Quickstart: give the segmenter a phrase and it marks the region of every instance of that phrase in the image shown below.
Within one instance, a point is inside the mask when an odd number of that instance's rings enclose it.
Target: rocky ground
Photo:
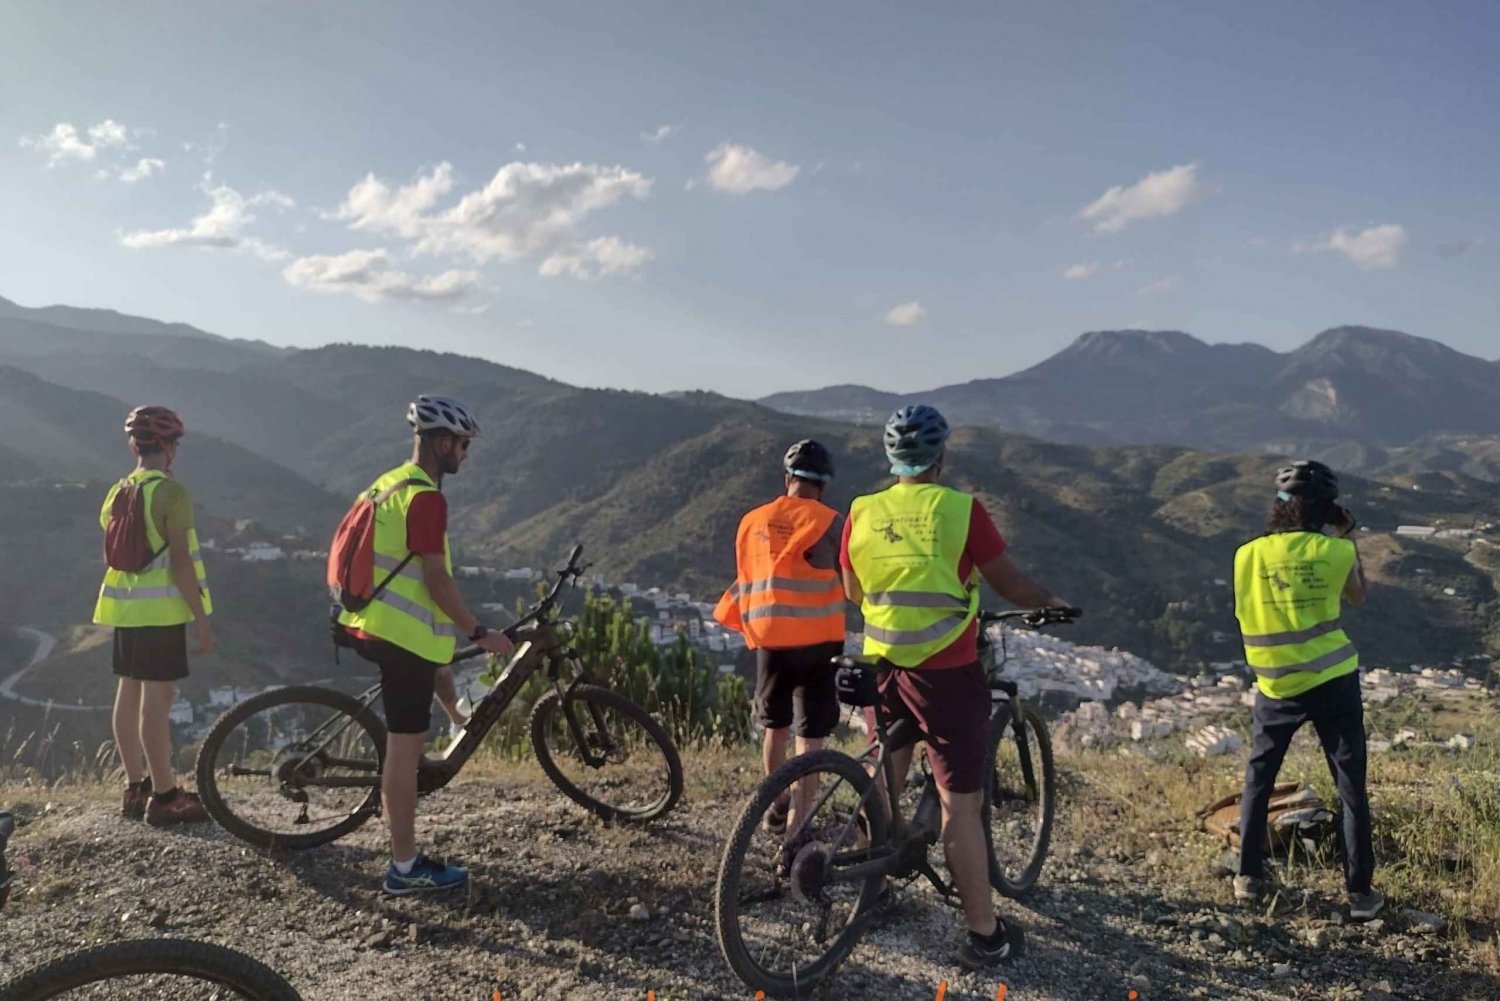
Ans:
[[[18,889],[0,920],[0,980],[42,959],[88,944],[138,936],[183,936],[228,944],[253,954],[284,974],[308,1000],[357,998],[596,999],[749,999],[753,994],[729,974],[715,939],[712,889],[725,837],[755,776],[749,755],[688,755],[689,793],[674,815],[646,829],[609,828],[574,808],[528,768],[500,766],[423,801],[418,829],[434,854],[468,862],[475,872],[470,890],[443,897],[391,899],[377,892],[385,858],[378,823],[333,846],[279,859],[258,855],[213,827],[163,832],[113,815],[113,791],[92,786],[45,790],[0,787],[0,801],[25,821],[15,843]],[[1174,824],[1145,851],[1115,851],[1098,835],[1111,807],[1082,793],[1065,802],[1051,860],[1032,899],[1002,906],[1030,932],[1026,957],[991,974],[963,974],[950,960],[959,935],[959,916],[916,885],[902,891],[818,998],[916,1000],[936,997],[944,980],[946,999],[993,999],[1002,982],[1011,1000],[1222,998],[1489,999],[1500,997],[1500,978],[1442,923],[1393,904],[1384,920],[1361,926],[1345,923],[1327,891],[1290,889],[1276,918],[1232,906],[1227,882],[1206,871],[1215,850],[1185,824]]]

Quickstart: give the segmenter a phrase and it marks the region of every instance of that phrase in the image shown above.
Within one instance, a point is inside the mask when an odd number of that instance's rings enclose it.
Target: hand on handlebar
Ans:
[[[502,656],[508,656],[514,651],[515,645],[510,636],[504,630],[491,630],[476,641],[476,645],[484,652]]]

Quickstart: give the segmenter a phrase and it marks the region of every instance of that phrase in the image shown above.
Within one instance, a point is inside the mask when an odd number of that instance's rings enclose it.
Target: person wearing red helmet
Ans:
[[[176,697],[176,682],[188,675],[186,623],[194,624],[194,655],[211,653],[215,642],[208,618],[213,608],[194,526],[192,503],[187,490],[169,472],[185,430],[179,415],[164,406],[148,405],[132,409],[123,427],[137,468],[110,489],[101,510],[100,523],[105,532],[106,570],[92,621],[114,627],[113,670],[118,680],[112,723],[127,786],[122,796],[122,815],[158,826],[208,820],[207,813],[197,795],[175,787],[169,712]]]

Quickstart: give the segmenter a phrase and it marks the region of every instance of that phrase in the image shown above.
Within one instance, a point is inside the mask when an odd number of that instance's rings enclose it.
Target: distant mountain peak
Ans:
[[[1093,331],[1082,334],[1056,357],[1118,357],[1126,355],[1157,354],[1183,354],[1199,351],[1209,347],[1206,343],[1184,332],[1172,330],[1123,329],[1119,330]]]

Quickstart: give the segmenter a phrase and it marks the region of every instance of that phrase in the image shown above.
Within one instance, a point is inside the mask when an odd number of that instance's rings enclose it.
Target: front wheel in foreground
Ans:
[[[1006,896],[1018,899],[1035,885],[1045,861],[1055,817],[1057,786],[1051,743],[1044,722],[1035,710],[1027,707],[1020,727],[1015,726],[1010,709],[999,714],[992,723],[982,820],[990,856],[991,886]]]
[[[724,852],[716,888],[716,915],[719,943],[727,963],[747,986],[775,997],[804,997],[826,979],[853,950],[863,930],[862,916],[877,902],[887,867],[880,859],[889,854],[886,813],[863,767],[855,759],[831,749],[795,757],[766,777],[741,814]],[[793,811],[782,833],[767,832],[766,815],[777,802],[791,803],[794,798],[804,804],[805,818]]]
[[[158,999],[239,998],[249,1001],[300,1001],[300,995],[282,977],[258,961],[239,952],[205,942],[170,939],[147,939],[122,941],[74,953],[42,965],[0,987],[0,1001],[43,1001],[60,998]]]
[[[617,692],[598,686],[583,684],[568,690],[566,703],[556,690],[538,699],[530,719],[531,742],[542,770],[567,797],[607,821],[646,822],[660,818],[674,807],[683,791],[683,769],[679,755],[669,735],[648,713]]]
[[[263,850],[301,850],[331,842],[357,829],[377,812],[380,800],[380,776],[386,745],[385,728],[372,709],[351,696],[335,690],[310,686],[295,686],[266,691],[232,707],[215,722],[198,753],[196,773],[199,793],[210,815],[223,829]]]

